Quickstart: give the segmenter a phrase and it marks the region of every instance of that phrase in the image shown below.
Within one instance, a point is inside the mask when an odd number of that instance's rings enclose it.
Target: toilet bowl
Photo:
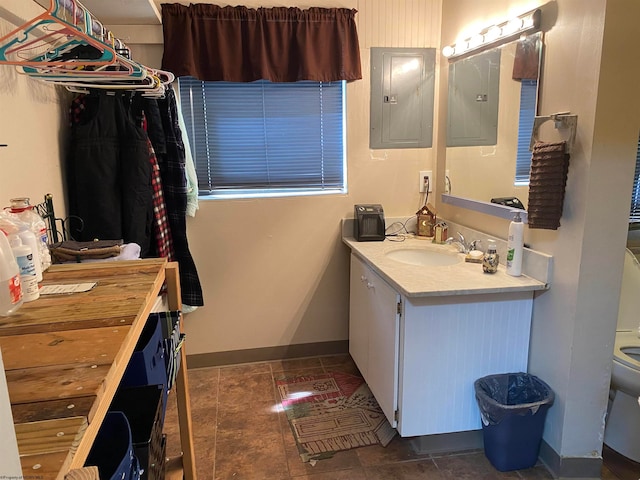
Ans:
[[[633,254],[627,249],[625,259],[613,359],[611,383],[610,403],[606,423],[604,441],[606,445],[617,452],[634,461],[640,462],[640,406],[639,402],[640,392],[640,342],[638,324],[638,317],[640,310],[640,265]]]

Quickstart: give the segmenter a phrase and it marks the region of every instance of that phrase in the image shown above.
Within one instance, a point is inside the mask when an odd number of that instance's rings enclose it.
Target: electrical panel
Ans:
[[[435,60],[435,48],[378,48],[371,48],[370,149],[418,148],[432,147],[433,127]]]
[[[471,57],[453,62],[449,66],[447,140],[447,146],[483,146],[496,145],[497,141],[499,94],[500,60],[501,53],[499,49],[494,49]]]

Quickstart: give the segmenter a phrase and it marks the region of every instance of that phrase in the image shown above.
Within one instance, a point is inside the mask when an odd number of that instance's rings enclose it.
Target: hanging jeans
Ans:
[[[70,227],[72,237],[79,241],[89,241],[95,239],[121,239],[126,243],[135,243],[141,246],[141,256],[145,257],[150,243],[152,232],[152,188],[151,181],[152,167],[149,161],[149,152],[146,132],[133,121],[128,106],[131,98],[130,93],[114,93],[101,91],[87,95],[84,99],[84,107],[74,120],[71,131],[71,142],[66,170],[68,186],[69,208],[72,219]]]

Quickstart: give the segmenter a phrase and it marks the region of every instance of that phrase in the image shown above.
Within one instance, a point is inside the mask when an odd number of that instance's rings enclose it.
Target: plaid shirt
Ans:
[[[167,216],[159,166],[151,141],[147,140],[149,151],[149,157],[152,167],[153,206],[154,222],[154,233],[156,244],[156,252],[159,257],[166,258],[170,261],[174,260],[174,254],[170,228]]]

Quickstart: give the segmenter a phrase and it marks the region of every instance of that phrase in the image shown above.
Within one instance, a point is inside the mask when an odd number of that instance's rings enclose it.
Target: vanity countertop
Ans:
[[[364,261],[399,292],[407,297],[422,297],[532,291],[548,289],[548,285],[525,275],[514,277],[507,274],[505,265],[501,263],[496,273],[490,274],[484,273],[481,264],[464,262],[464,254],[456,252],[456,247],[452,245],[435,245],[428,239],[408,237],[403,241],[359,242],[352,237],[343,237],[343,242],[351,248],[352,253]],[[433,249],[453,255],[459,255],[461,261],[453,265],[437,266],[420,266],[402,263],[388,257],[387,253],[393,250],[415,248]]]

